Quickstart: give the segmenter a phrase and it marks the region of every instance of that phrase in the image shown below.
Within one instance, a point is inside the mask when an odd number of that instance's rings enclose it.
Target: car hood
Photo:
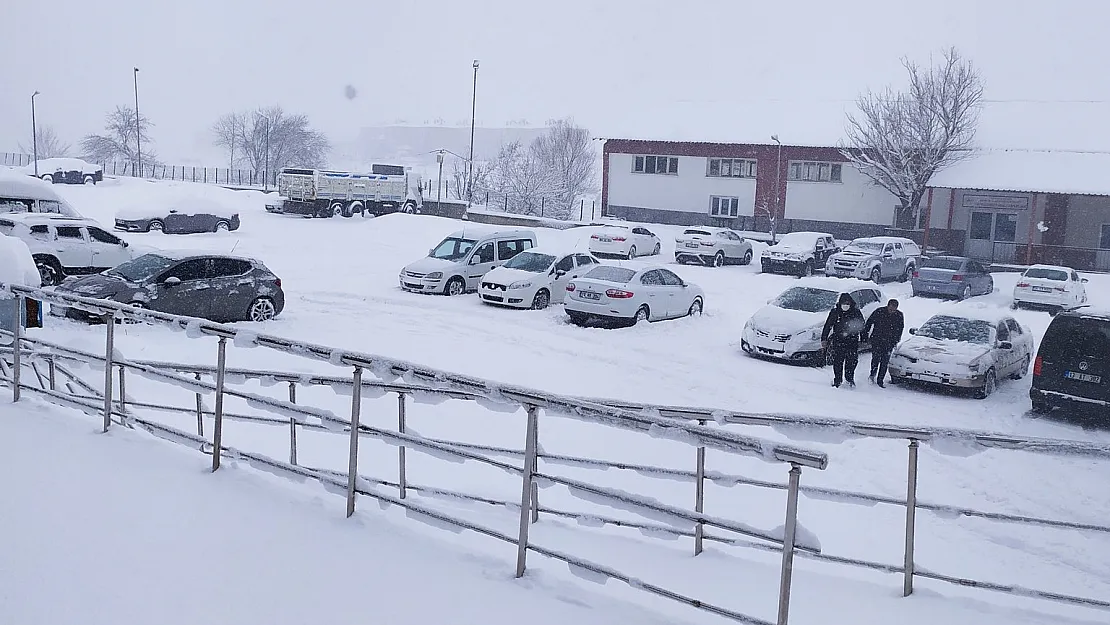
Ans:
[[[843,250],[833,255],[835,258],[849,260],[861,260],[875,258],[879,257],[879,255],[871,252],[851,250]]]
[[[494,282],[507,285],[517,281],[524,280],[534,281],[543,279],[547,276],[545,272],[531,272],[520,269],[516,269],[503,267],[499,267],[493,269],[484,275],[483,281]]]
[[[458,265],[456,262],[430,257],[426,257],[405,266],[405,270],[421,273],[428,273],[436,271],[442,271]]]
[[[969,364],[974,360],[990,353],[990,348],[986,345],[950,340],[942,340],[919,336],[915,336],[904,341],[898,346],[897,351],[902,354],[911,358],[933,362],[961,364]]]
[[[766,254],[780,253],[788,255],[805,254],[812,251],[812,247],[800,245],[785,245],[780,243],[776,245],[767,247],[765,251]]]
[[[82,277],[72,281],[67,281],[58,286],[56,290],[71,293],[78,296],[98,299],[109,298],[124,291],[137,287],[120,278],[99,274]]]
[[[827,312],[820,312],[812,313],[803,311],[786,309],[771,305],[767,305],[756,312],[750,319],[752,326],[772,334],[793,334],[813,327],[822,325],[827,317]]]

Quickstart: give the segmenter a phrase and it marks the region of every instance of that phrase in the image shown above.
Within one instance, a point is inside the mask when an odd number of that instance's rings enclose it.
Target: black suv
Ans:
[[[1056,407],[1088,408],[1110,424],[1110,311],[1095,312],[1084,307],[1060,313],[1051,322],[1040,344],[1034,364],[1030,397],[1034,412],[1046,412]]]

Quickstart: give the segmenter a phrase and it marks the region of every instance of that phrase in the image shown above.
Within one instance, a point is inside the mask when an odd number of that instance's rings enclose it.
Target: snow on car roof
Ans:
[[[1074,271],[1069,267],[1060,265],[1038,264],[1034,264],[1027,267],[1026,271],[1033,269],[1046,269],[1062,271],[1068,273]]]
[[[874,236],[870,237],[860,237],[852,240],[855,241],[867,241],[879,243],[900,243],[904,244],[909,243],[916,246],[918,244],[910,239],[901,237],[885,236]]]
[[[529,252],[553,256],[557,258],[572,254],[578,254],[591,255],[590,251],[583,249],[574,249],[564,246],[556,246],[554,245],[542,246],[543,245],[525,250],[521,253]]]
[[[821,238],[831,237],[833,235],[826,233],[813,232],[805,231],[799,231],[780,235],[778,239],[778,244],[788,240],[792,241],[805,240],[810,240],[815,241]]]
[[[467,239],[481,238],[494,235],[500,235],[509,236],[513,235],[528,236],[534,236],[534,231],[527,229],[507,229],[485,226],[469,226],[462,230],[456,231],[448,235],[444,238],[469,238]]]
[[[83,225],[93,225],[100,226],[99,222],[90,218],[80,217],[72,217],[51,213],[3,213],[0,218],[18,223],[29,224]]]
[[[1110,321],[1110,309],[1094,307],[1087,305],[1071,308],[1059,314],[1084,318],[1090,318]]]
[[[941,313],[936,313],[933,317],[944,316],[968,319],[978,321],[984,321],[992,324],[996,324],[1001,321],[1013,317],[1006,309],[999,308],[995,305],[987,305],[969,301],[956,303]]]
[[[53,189],[52,185],[41,180],[14,170],[0,169],[0,197],[52,201],[61,203],[63,201],[59,194]]]
[[[30,250],[25,242],[15,237],[0,235],[0,282],[35,288],[41,287],[41,277],[37,269]]]
[[[40,159],[37,162],[39,174],[60,171],[79,171],[83,173],[93,173],[102,169],[100,165],[89,163],[81,159],[66,157],[54,157],[50,158]],[[36,162],[33,162],[28,165],[24,166],[23,171],[34,174]]]
[[[256,259],[251,257],[233,254],[226,254],[215,251],[192,249],[153,249],[141,255],[151,254],[164,257],[168,259],[176,261],[183,260],[190,258],[197,258],[214,257],[241,260],[256,263],[261,262]]]
[[[800,279],[792,286],[799,286],[817,288],[841,293],[854,291],[862,289],[873,289],[881,291],[874,282],[862,280],[854,278],[840,278],[821,276],[812,276]]]

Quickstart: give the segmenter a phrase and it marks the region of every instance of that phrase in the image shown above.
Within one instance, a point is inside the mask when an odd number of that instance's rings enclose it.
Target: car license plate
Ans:
[[[611,243],[612,239],[608,237],[599,237],[598,241],[606,243]]]
[[[601,299],[599,293],[588,291],[582,291],[581,294],[582,299],[597,300]]]
[[[1052,292],[1051,288],[1038,286],[1033,286],[1032,289],[1035,292],[1048,293]]]
[[[1101,383],[1101,376],[1088,374],[1069,371],[1065,371],[1063,376],[1067,379],[1098,384]]]
[[[689,243],[685,243],[685,247],[687,248],[696,249],[699,247],[699,243],[691,243],[687,242]]]

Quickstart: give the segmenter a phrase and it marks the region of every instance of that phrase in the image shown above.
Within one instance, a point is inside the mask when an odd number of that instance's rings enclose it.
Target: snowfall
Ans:
[[[723,619],[531,553],[525,578],[514,579],[515,546],[360,497],[354,518],[345,519],[343,496],[314,482],[295,483],[232,460],[212,475],[207,455],[118,426],[101,435],[98,417],[48,403],[29,392],[17,405],[0,398],[0,437],[9,442],[0,458],[5,503],[0,509],[0,534],[11,538],[0,561],[0,622],[25,624],[154,622],[163,623],[497,623],[523,619],[540,623],[721,623]],[[483,305],[474,295],[452,298],[405,293],[397,287],[399,269],[469,222],[419,215],[317,219],[268,214],[263,205],[277,196],[181,183],[107,179],[97,186],[54,187],[76,210],[110,227],[119,206],[167,205],[200,193],[240,213],[242,228],[230,234],[124,234],[133,247],[232,252],[260,259],[281,278],[287,301],[283,314],[267,324],[236,324],[248,330],[414,362],[438,369],[564,395],[753,413],[794,414],[940,428],[961,428],[1110,445],[1110,433],[1029,414],[1028,380],[1004,380],[986,401],[903,386],[880,389],[865,382],[870,356],[862,355],[855,390],[830,387],[831,370],[791,366],[748,358],[738,345],[745,320],[798,279],[759,273],[758,266],[711,268],[674,265],[673,242],[680,227],[648,225],[664,242],[659,262],[706,290],[705,315],[620,329],[570,326],[559,305],[544,311],[505,310]],[[993,592],[918,578],[913,596],[902,598],[902,575],[797,557],[789,616],[792,623],[1020,624],[1107,623],[1110,611],[1024,597],[1023,587],[1110,601],[1110,532],[1004,523],[942,511],[918,510],[915,558],[917,569],[1018,587],[1018,593]],[[609,504],[563,487],[541,482],[539,505],[571,514],[543,513],[531,529],[531,542],[615,569],[632,578],[765,620],[774,622],[781,554],[712,540],[696,558],[691,537],[603,524],[602,518],[671,527],[626,505]],[[954,438],[921,445],[919,502],[1105,526],[1110,515],[1110,461],[981,447]],[[906,494],[907,441],[855,437],[828,430],[709,424],[829,454],[827,470],[803,469],[801,484],[903,499]],[[408,449],[408,483],[481,496],[500,505],[410,492],[408,498],[432,510],[516,536],[521,477],[476,462],[456,462]],[[901,565],[905,508],[810,492],[800,497],[799,523],[825,554]],[[538,436],[543,453],[694,471],[696,451],[687,443],[541,413]],[[735,477],[784,484],[788,465],[708,450],[705,513],[773,532],[784,523],[785,493],[736,481]],[[420,398],[408,405],[409,434],[514,449],[524,448],[524,411],[488,410],[488,403]],[[692,479],[542,460],[540,470],[688,509],[694,504]],[[152,325],[115,327],[116,350],[127,359],[215,365],[216,340]],[[959,303],[911,297],[908,283],[881,284],[885,296],[899,298],[909,328],[940,312],[1006,314],[1017,273],[996,273],[994,293]],[[349,376],[352,370],[256,347],[228,344],[228,367]],[[287,461],[289,429],[230,420],[224,424],[223,444]],[[321,470],[346,471],[347,435],[303,429],[298,436],[298,462]],[[28,335],[99,354],[104,348],[104,328],[49,317]],[[376,480],[397,481],[397,451],[382,441],[362,439],[358,473]],[[131,375],[127,400],[193,406],[193,391]],[[349,387],[298,386],[297,404],[350,415]],[[368,394],[362,404],[362,423],[391,430],[397,427],[396,396]],[[535,230],[541,245],[585,250],[593,227]],[[230,377],[234,389],[287,400],[285,384]],[[195,432],[195,416],[131,408],[144,419]],[[1091,274],[1088,288],[1093,304],[1110,308],[1110,276]],[[1039,339],[1051,319],[1045,312],[1012,311]],[[265,415],[254,403],[228,397],[226,411]],[[92,385],[103,384],[102,370],[77,369]],[[519,455],[497,458],[518,465]]]

